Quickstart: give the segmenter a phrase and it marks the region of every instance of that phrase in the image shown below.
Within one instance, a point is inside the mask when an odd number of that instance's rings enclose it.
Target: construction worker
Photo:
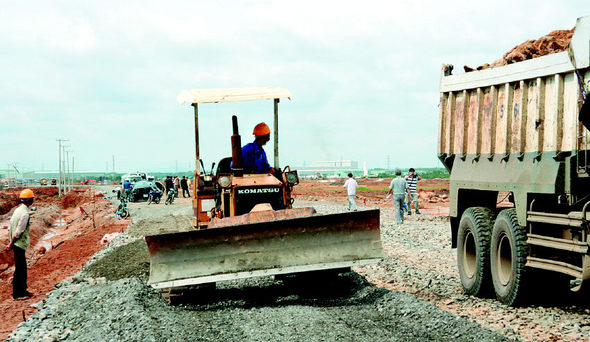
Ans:
[[[173,182],[175,193],[175,197],[178,198],[179,196],[180,180],[179,176],[175,176],[174,180],[173,178]]]
[[[183,193],[183,198],[188,197],[190,198],[190,194],[189,189],[188,180],[186,176],[183,176],[180,182]],[[186,197],[185,195],[186,193]]]
[[[10,221],[10,241],[5,249],[6,253],[12,249],[14,254],[15,269],[13,279],[13,299],[25,299],[33,296],[27,289],[27,266],[25,254],[30,242],[29,235],[30,218],[31,214],[29,207],[33,204],[34,198],[34,193],[29,189],[24,189],[19,196],[21,204],[14,212]]]
[[[270,173],[274,174],[275,170],[269,166],[266,154],[262,146],[264,146],[270,139],[270,128],[263,122],[258,124],[254,127],[253,134],[255,138],[254,142],[245,145],[242,149],[242,156],[244,171],[245,174],[252,173],[258,174],[265,173]]]
[[[131,192],[132,187],[132,183],[128,180],[130,179],[125,179],[124,184],[123,182],[124,194],[124,198],[127,200],[129,200]]]
[[[355,200],[356,190],[358,186],[358,184],[354,178],[352,173],[348,173],[348,178],[345,182],[343,186],[343,187],[347,188],[347,192],[349,201],[348,210],[351,211],[349,210],[357,211],[357,206]]]
[[[421,214],[419,207],[419,197],[417,191],[417,187],[418,181],[423,179],[419,175],[415,173],[415,169],[410,167],[409,171],[409,175],[404,178],[406,181],[409,189],[409,193],[406,197],[406,201],[408,209],[406,214],[411,215],[411,202],[414,202],[415,214]]]
[[[396,177],[391,182],[387,193],[388,197],[393,193],[393,200],[394,214],[397,224],[399,225],[403,224],[404,218],[403,208],[405,195],[410,193],[406,180],[401,177],[401,170],[396,168],[395,173]]]

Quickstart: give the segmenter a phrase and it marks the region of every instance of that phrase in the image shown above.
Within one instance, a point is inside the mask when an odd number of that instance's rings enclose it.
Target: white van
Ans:
[[[149,181],[153,181],[155,179],[154,176],[148,175],[147,172],[142,172],[139,171],[135,172],[131,172],[126,174],[121,177],[121,184],[122,184],[127,180],[131,182],[135,179],[137,181],[145,180]]]

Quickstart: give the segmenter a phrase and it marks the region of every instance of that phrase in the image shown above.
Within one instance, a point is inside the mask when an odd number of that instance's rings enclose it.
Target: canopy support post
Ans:
[[[274,101],[274,168],[278,170],[279,168],[280,170],[279,161],[279,153],[278,126],[278,108],[279,98],[275,98]]]
[[[195,133],[195,142],[196,152],[195,169],[197,174],[200,175],[200,164],[199,160],[200,160],[199,144],[199,140],[198,119],[198,103],[193,103],[192,105],[194,108]]]

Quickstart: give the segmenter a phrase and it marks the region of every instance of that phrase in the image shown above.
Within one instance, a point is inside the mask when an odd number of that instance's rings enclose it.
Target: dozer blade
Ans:
[[[149,284],[155,288],[170,288],[259,276],[302,272],[364,265],[380,261],[383,257],[379,226],[379,209],[325,215],[313,214],[294,218],[287,215],[282,219],[261,222],[237,224],[187,232],[170,233],[145,237],[150,255],[150,273]]]

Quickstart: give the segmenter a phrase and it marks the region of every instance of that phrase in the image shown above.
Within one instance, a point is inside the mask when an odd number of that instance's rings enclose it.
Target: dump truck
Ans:
[[[590,102],[588,92],[590,88],[590,16],[578,19],[568,50],[499,67],[453,75],[449,64],[443,66],[440,82],[438,157],[450,173],[450,224],[453,248],[457,248],[457,263],[462,286],[466,293],[477,296],[495,295],[503,304],[516,305],[523,302],[532,286],[539,288],[551,282],[561,282],[572,291],[582,291],[590,286],[589,222],[590,218]],[[540,277],[545,284],[538,283]]]
[[[149,284],[163,293],[168,299],[180,289],[203,286],[221,281],[260,276],[295,274],[306,272],[350,269],[351,266],[359,266],[378,262],[383,256],[380,238],[379,209],[324,215],[318,214],[312,207],[294,208],[293,188],[300,182],[297,171],[279,165],[278,108],[279,98],[291,98],[290,92],[281,88],[234,88],[228,89],[201,89],[182,92],[178,97],[180,103],[189,102],[194,107],[196,152],[193,191],[193,230],[145,236],[150,256],[150,271]],[[220,159],[214,172],[215,162],[207,172],[200,155],[199,124],[199,104],[251,100],[272,100],[274,107],[274,173],[247,174],[242,166],[241,138],[236,115],[232,116],[231,157]]]

